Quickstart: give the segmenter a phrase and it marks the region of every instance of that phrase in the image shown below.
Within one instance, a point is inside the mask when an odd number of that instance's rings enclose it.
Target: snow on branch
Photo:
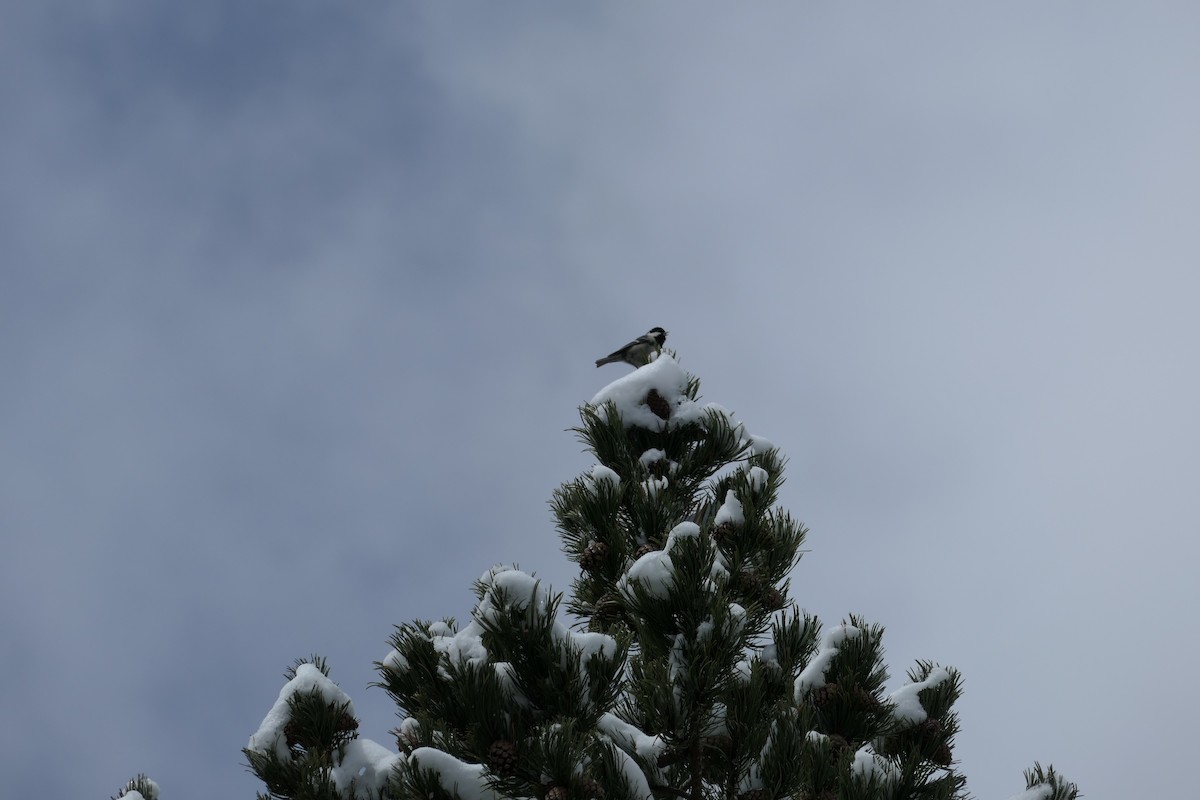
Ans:
[[[795,692],[798,702],[810,691],[823,687],[826,682],[825,673],[844,642],[848,639],[857,637],[861,632],[861,628],[843,623],[829,630],[823,638],[821,648],[796,679],[795,684]]]
[[[353,705],[348,695],[313,664],[305,663],[298,666],[294,677],[283,686],[275,703],[263,720],[258,730],[250,738],[247,748],[258,753],[268,754],[272,752],[281,759],[290,757],[284,729],[291,720],[290,700],[294,695],[318,693],[330,706],[346,706],[347,714],[354,716]]]
[[[940,667],[932,670],[924,680],[906,685],[892,693],[888,698],[895,706],[893,714],[896,719],[913,724],[918,724],[927,720],[928,714],[920,701],[919,694],[924,690],[934,688],[946,681],[951,679],[951,673],[946,669]]]

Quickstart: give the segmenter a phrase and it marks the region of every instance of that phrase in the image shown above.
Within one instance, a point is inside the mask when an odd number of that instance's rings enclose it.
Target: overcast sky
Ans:
[[[571,432],[579,405],[627,368],[592,361],[653,325],[661,325],[708,400],[726,406],[791,459],[782,503],[813,530],[793,583],[794,600],[832,624],[852,611],[884,626],[893,687],[918,657],[958,667],[966,678],[957,756],[978,798],[1010,797],[1033,761],[1053,762],[1093,799],[1181,796],[1194,787],[1200,490],[1200,321],[1200,8],[1194,3],[562,3],[66,2],[9,3],[0,36],[0,523],[5,549],[0,564],[0,764],[10,796],[105,799],[140,770],[161,782],[165,800],[250,797],[260,788],[240,756],[297,657],[319,652],[356,703],[365,736],[390,745],[395,708],[372,681],[394,623],[470,613],[470,582],[496,561],[515,562],[565,590],[574,572],[561,554],[546,503],[554,487],[591,465]]]

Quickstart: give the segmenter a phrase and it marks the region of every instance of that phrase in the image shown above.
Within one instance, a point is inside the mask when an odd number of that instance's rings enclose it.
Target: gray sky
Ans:
[[[138,770],[161,782],[167,799],[254,796],[239,750],[272,704],[294,657],[323,653],[363,719],[363,735],[387,743],[395,707],[370,682],[395,622],[469,613],[469,583],[495,561],[516,562],[565,590],[571,580],[545,505],[554,487],[590,464],[570,432],[578,407],[624,368],[594,369],[592,361],[652,325],[662,325],[707,399],[727,407],[791,458],[783,503],[813,529],[792,595],[831,624],[852,611],[884,625],[894,685],[918,657],[959,667],[967,683],[957,755],[979,798],[1009,797],[1033,760],[1052,761],[1093,798],[1179,795],[1190,785],[1197,599],[1200,291],[1200,13],[1194,3],[849,4],[699,4],[71,3],[13,3],[0,30],[0,277],[0,530],[1,707],[0,764],[12,795],[106,798]]]

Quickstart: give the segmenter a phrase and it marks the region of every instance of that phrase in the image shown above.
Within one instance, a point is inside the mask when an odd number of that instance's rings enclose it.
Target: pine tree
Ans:
[[[581,410],[580,438],[599,463],[555,492],[551,505],[564,551],[580,568],[568,599],[553,593],[535,578],[508,566],[491,568],[475,585],[478,602],[468,624],[423,621],[398,626],[388,656],[377,664],[381,686],[402,711],[395,751],[359,737],[352,704],[319,658],[296,663],[276,704],[243,752],[269,792],[259,798],[543,798],[547,800],[631,800],[638,799],[949,800],[968,796],[952,750],[960,724],[953,708],[963,686],[955,669],[920,661],[908,672],[909,684],[887,695],[881,627],[854,616],[826,629],[789,600],[789,577],[800,559],[807,530],[776,504],[785,462],[770,442],[750,434],[727,410],[699,402],[699,383],[666,354],[607,387]],[[1074,800],[1079,790],[1039,764],[1026,775],[1028,800]]]
[[[144,774],[139,774],[127,782],[117,794],[110,799],[113,800],[155,800],[159,800],[159,786]]]

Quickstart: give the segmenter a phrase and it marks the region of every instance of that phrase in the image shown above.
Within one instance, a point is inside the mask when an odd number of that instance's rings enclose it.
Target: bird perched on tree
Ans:
[[[603,358],[599,359],[595,362],[597,367],[610,363],[621,362],[637,367],[644,366],[650,362],[652,353],[659,353],[667,337],[667,333],[662,327],[654,327],[645,334]]]

